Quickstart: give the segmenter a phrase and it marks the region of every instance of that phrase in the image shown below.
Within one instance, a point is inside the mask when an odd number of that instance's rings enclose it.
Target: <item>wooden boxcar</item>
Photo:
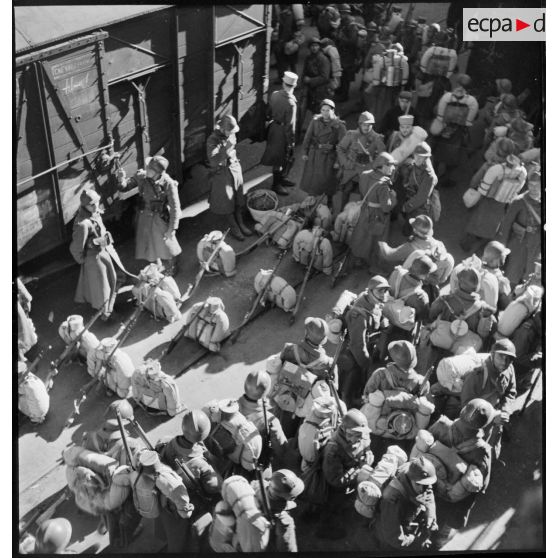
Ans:
[[[123,5],[92,6],[28,6],[15,8],[15,105],[17,169],[16,183],[18,264],[28,262],[69,241],[72,220],[79,206],[79,194],[86,185],[95,187],[103,197],[106,219],[116,218],[129,202],[116,196],[115,172],[121,164],[129,176],[142,167],[147,156],[162,154],[170,160],[169,172],[181,185],[186,168],[205,160],[205,140],[222,114],[232,113],[240,123],[239,139],[258,136],[263,124],[268,80],[271,9],[270,5],[215,6]],[[204,193],[199,187],[180,194],[184,204],[196,200]]]

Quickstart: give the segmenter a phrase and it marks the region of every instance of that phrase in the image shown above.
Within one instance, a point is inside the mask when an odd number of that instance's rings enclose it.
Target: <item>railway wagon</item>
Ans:
[[[17,237],[18,264],[29,263],[70,242],[72,220],[79,206],[79,194],[85,186],[92,186],[102,195],[106,221],[117,219],[130,204],[135,191],[123,196],[116,195],[116,171],[122,166],[129,176],[143,166],[146,157],[161,154],[170,160],[169,174],[181,184],[188,167],[205,161],[205,141],[220,116],[226,113],[233,114],[240,124],[239,139],[260,136],[265,119],[265,101],[268,85],[271,5],[200,6],[142,5],[23,6],[14,8],[15,34],[15,122]],[[182,203],[187,205],[203,196],[204,183],[180,192]]]

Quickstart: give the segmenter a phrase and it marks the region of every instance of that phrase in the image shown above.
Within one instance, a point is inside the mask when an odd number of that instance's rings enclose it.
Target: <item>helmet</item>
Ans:
[[[505,78],[500,78],[495,80],[497,86],[502,93],[511,93],[512,89],[512,83],[509,79]]]
[[[470,76],[466,74],[460,74],[457,78],[456,83],[460,86],[467,90],[471,87],[472,84],[472,80]]]
[[[304,489],[304,482],[293,472],[287,469],[280,469],[273,473],[269,482],[269,488],[271,495],[288,500],[292,500],[301,494]]]
[[[392,341],[388,346],[388,350],[389,354],[397,366],[405,370],[412,368],[417,365],[417,357],[414,345],[408,341],[404,340],[400,340],[398,341]]]
[[[437,270],[437,265],[426,255],[422,255],[413,260],[408,272],[415,276],[429,275]]]
[[[159,454],[155,451],[151,450],[142,450],[137,455],[137,460],[139,464],[143,467],[153,467],[159,464],[160,462],[159,458]]]
[[[410,479],[421,485],[429,485],[434,484],[437,480],[436,471],[434,465],[427,459],[423,456],[413,459],[409,462],[409,466],[407,474]]]
[[[327,324],[324,319],[319,318],[307,317],[304,323],[305,327],[305,338],[315,345],[322,345],[326,341],[327,337],[328,328]]]
[[[343,417],[342,421],[342,425],[345,431],[352,431],[356,432],[369,433],[370,431],[366,417],[360,410],[352,408]]]
[[[433,222],[431,218],[426,215],[418,215],[418,216],[409,220],[409,222],[412,228],[414,233],[418,236],[422,238],[426,238],[433,235]]]
[[[378,154],[376,158],[373,163],[373,168],[376,169],[383,167],[385,165],[397,165],[395,158],[391,154],[386,152],[381,152],[383,153]]]
[[[339,13],[351,13],[351,9],[349,5],[350,4],[339,4],[337,7]]]
[[[483,261],[489,261],[498,260],[499,265],[503,265],[506,257],[510,252],[510,249],[506,248],[501,242],[495,241],[490,241],[485,247],[483,253]]]
[[[477,270],[473,268],[465,268],[459,272],[457,276],[459,288],[464,291],[470,293],[478,291],[480,284],[480,276]]]
[[[414,150],[414,154],[429,157],[432,155],[432,151],[430,145],[425,142],[421,142],[416,146]]]
[[[41,524],[36,534],[35,553],[46,554],[62,553],[66,548],[71,539],[72,531],[71,523],[66,518],[57,518],[48,520]]]
[[[375,275],[368,281],[367,288],[369,292],[373,293],[374,290],[379,289],[389,289],[390,286],[387,280],[383,277],[379,275]]]
[[[244,383],[244,392],[249,398],[257,400],[265,396],[271,387],[271,376],[264,370],[260,370],[258,371],[251,371],[247,376]]]
[[[365,124],[373,124],[375,123],[375,119],[372,113],[371,113],[367,111],[363,111],[359,116],[358,121],[358,125]]]
[[[132,406],[127,399],[112,402],[107,408],[105,412],[104,416],[106,420],[116,419],[117,411],[119,411],[121,418],[129,420],[134,420],[134,412]]]
[[[162,156],[157,155],[155,156],[146,158],[146,166],[153,169],[155,171],[161,173],[167,170],[168,166],[169,166],[169,162],[166,158]]]
[[[82,206],[85,206],[92,203],[96,203],[100,201],[100,196],[95,190],[86,188],[81,192],[80,197],[80,202]]]
[[[514,344],[511,340],[506,338],[503,338],[498,340],[493,344],[491,348],[491,352],[493,353],[497,352],[503,354],[516,358],[516,349]]]
[[[478,429],[484,428],[486,426],[491,422],[494,414],[494,409],[490,402],[480,398],[476,398],[469,401],[463,408],[460,413],[459,418],[465,423],[473,428]]]
[[[182,431],[185,439],[192,443],[202,442],[210,434],[211,424],[207,415],[202,410],[195,409],[187,412],[183,418],[182,423]]]

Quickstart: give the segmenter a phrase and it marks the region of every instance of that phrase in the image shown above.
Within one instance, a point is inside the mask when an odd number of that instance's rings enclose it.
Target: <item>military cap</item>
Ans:
[[[316,345],[321,345],[326,342],[328,329],[327,323],[323,319],[319,318],[311,317],[306,318],[304,323],[305,329],[305,336],[307,340]]]
[[[366,29],[362,29],[362,28],[358,30],[357,35],[361,37],[367,37],[368,33]]]
[[[407,371],[417,365],[417,357],[414,345],[408,341],[404,340],[397,340],[388,344],[388,353],[397,366]]]
[[[298,76],[296,73],[288,71],[283,72],[283,77],[282,79],[283,83],[284,83],[289,86],[296,86],[298,80]]]
[[[333,397],[327,396],[318,396],[313,400],[312,405],[311,412],[316,418],[323,419],[330,417],[332,414],[336,405],[335,401]]]
[[[138,455],[137,459],[139,463],[142,467],[153,467],[160,463],[159,456],[157,452],[152,450],[142,450]]]
[[[406,27],[410,29],[418,27],[418,20],[414,19],[412,19],[406,22]]]
[[[398,121],[400,125],[411,125],[411,127],[414,123],[414,116],[412,115],[402,115],[398,117]]]
[[[487,400],[480,398],[476,398],[469,401],[461,410],[459,417],[462,421],[471,427],[477,429],[481,429],[487,426],[492,420],[494,416],[494,408]]]
[[[321,101],[320,106],[320,107],[325,105],[331,107],[329,108],[335,109],[335,104],[333,100],[329,99],[325,99]]]
[[[84,324],[83,317],[80,315],[71,315],[67,317],[66,321],[68,326],[70,330],[74,331],[82,328]]]
[[[358,125],[365,124],[373,124],[375,123],[375,119],[372,113],[371,113],[367,111],[363,111],[359,116],[358,121]]]
[[[470,293],[478,291],[480,284],[480,276],[477,270],[471,267],[462,269],[457,275],[458,283],[459,288],[464,291]]]
[[[208,417],[204,412],[198,409],[190,410],[184,415],[182,422],[182,432],[184,437],[191,443],[198,443],[206,439],[210,433],[211,427],[210,419]]]
[[[350,432],[354,432],[369,433],[370,431],[366,417],[360,410],[353,408],[348,411],[343,417],[342,421],[342,425],[345,431]]]
[[[208,297],[205,303],[211,314],[213,314],[219,310],[224,308],[224,306],[222,300],[218,297]]]
[[[389,289],[390,287],[388,281],[383,277],[379,275],[375,275],[368,281],[367,288],[370,293],[377,289]]]
[[[163,156],[157,155],[158,156],[150,157],[146,158],[146,167],[150,168],[159,173],[166,171],[169,165],[169,161]]]
[[[409,219],[409,222],[412,228],[414,233],[418,236],[422,238],[427,238],[433,235],[433,222],[431,218],[426,215],[418,215],[417,217]]]
[[[71,539],[72,533],[72,527],[70,522],[64,518],[50,519],[42,523],[37,530],[35,542],[35,553],[40,554],[51,554],[64,553]]]
[[[412,99],[412,93],[409,91],[401,91],[399,94],[399,98],[404,99],[411,101]]]
[[[80,197],[80,202],[83,207],[89,204],[96,203],[100,202],[100,195],[94,190],[90,188],[86,188],[81,192]]]
[[[220,401],[218,406],[221,413],[231,415],[235,414],[239,412],[239,405],[237,399],[226,399],[221,401]]]
[[[337,10],[338,8],[339,13],[351,13],[351,9],[349,5],[350,4],[339,4]]]
[[[470,76],[466,74],[460,74],[457,78],[457,85],[462,87],[467,90],[471,87],[472,84],[472,80]]]
[[[308,40],[310,46],[314,44],[321,46],[320,38],[315,36],[312,37]]]
[[[491,352],[496,352],[510,356],[516,359],[516,350],[515,346],[511,340],[507,338],[503,338],[498,340],[493,344],[491,348]]]
[[[294,473],[290,470],[286,469],[281,469],[274,472],[271,477],[269,485],[270,491],[272,495],[286,500],[292,500],[301,494],[304,489],[304,482]]]
[[[426,157],[430,157],[432,154],[431,148],[429,144],[425,142],[421,142],[416,146],[414,150],[414,154]]]
[[[380,168],[386,165],[396,165],[397,163],[394,157],[390,153],[386,152],[381,152],[376,158],[373,163],[373,168],[375,169]]]
[[[106,337],[108,338],[103,338],[100,342],[100,347],[102,351],[108,353],[112,351],[116,346],[118,342],[117,338],[111,337]]]
[[[437,270],[437,266],[428,255],[422,255],[417,257],[413,260],[409,269],[409,272],[413,275],[417,276],[428,275],[435,272]]]
[[[229,131],[232,133],[237,133],[240,129],[234,116],[230,115],[225,115],[218,121],[218,127],[223,131]]]
[[[249,371],[244,383],[244,391],[247,396],[252,399],[257,400],[265,396],[271,387],[271,377],[266,370]]]
[[[413,458],[409,463],[409,466],[407,474],[410,479],[421,485],[433,485],[437,480],[436,471],[434,466],[428,459],[423,456],[417,458]]]
[[[495,80],[497,86],[502,93],[511,93],[512,89],[512,83],[509,79],[505,78],[499,78]]]

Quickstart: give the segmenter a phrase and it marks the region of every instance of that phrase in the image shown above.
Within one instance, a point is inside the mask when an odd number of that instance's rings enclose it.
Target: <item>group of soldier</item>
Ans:
[[[397,6],[364,26],[357,25],[348,5],[322,7],[314,16],[322,39],[311,39],[301,78],[295,73],[302,26],[291,5],[279,9],[275,55],[282,87],[270,95],[266,148],[260,163],[273,167],[272,191],[287,196],[297,134],[304,121],[295,92],[300,78],[305,90],[302,104],[316,113],[302,138],[303,170],[299,188],[312,196],[324,196],[334,219],[346,219],[352,233],[344,239],[348,253],[343,272],[365,265],[371,276],[363,293],[343,293],[330,315],[306,318],[304,338],[268,358],[265,370],[249,371],[241,398],[210,402],[202,409],[186,410],[178,436],[150,443],[126,399],[110,404],[103,424],[65,455],[69,486],[81,508],[99,516],[113,546],[125,548],[140,531],[142,518],[151,519],[167,551],[297,551],[297,521],[317,522],[316,536],[334,540],[348,536],[337,518],[351,507],[370,520],[376,547],[390,550],[440,548],[466,523],[476,500],[488,487],[519,388],[531,386],[533,369],[541,365],[541,156],[509,79],[496,80],[496,96],[479,111],[469,75],[461,74],[450,83],[457,61],[453,33],[421,21],[404,21]],[[168,160],[155,155],[131,178],[119,172],[120,189],[139,189],[135,258],[158,264],[169,275],[175,274],[181,249],[176,236],[180,213],[177,184],[166,172]],[[124,268],[103,223],[99,194],[84,189],[69,251],[81,267],[75,301],[88,303],[110,320]],[[236,153],[237,121],[226,114],[207,140],[211,212],[225,216],[231,235],[239,241],[254,233],[246,222],[242,169]],[[461,245],[470,256],[457,265],[433,229],[440,216],[439,176],[450,184],[450,174],[475,147],[483,147],[485,163],[476,172],[462,201],[472,212]],[[371,77],[360,90],[366,107],[353,131],[334,113],[360,68]],[[35,552],[62,552],[70,540],[71,525],[57,518],[44,524],[37,533]],[[29,315],[32,296],[18,279],[19,352],[23,371],[26,352],[38,341]],[[399,224],[407,241],[396,247],[388,245],[389,230]],[[105,480],[93,497],[87,469]],[[340,64],[335,73],[325,49],[338,48]],[[90,503],[101,495],[116,502],[110,506]],[[337,346],[334,358],[325,353],[327,341]],[[359,207],[351,223],[347,207]]]

